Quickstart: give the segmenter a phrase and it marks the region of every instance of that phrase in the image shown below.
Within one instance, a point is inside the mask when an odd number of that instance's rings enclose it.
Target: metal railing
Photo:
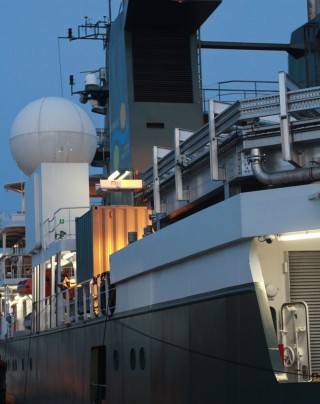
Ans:
[[[25,213],[26,212],[13,209],[9,209],[11,210],[7,210],[0,212],[0,230],[3,229],[10,227],[17,227],[24,226],[25,224]]]
[[[0,280],[2,281],[22,278],[31,278],[32,274],[32,263],[31,256],[24,254],[5,254],[0,259]]]
[[[39,301],[33,302],[32,328],[33,332],[37,332],[73,323],[79,323],[91,319],[104,316],[113,312],[115,308],[115,289],[108,284],[107,278],[103,275],[97,277],[86,281],[57,292],[56,294],[45,298]]]
[[[65,208],[61,208],[55,212],[51,219],[47,219],[43,222],[42,227],[42,245],[45,250],[49,245],[60,239],[75,239],[75,224],[76,218],[81,216],[85,214],[91,207],[67,207]]]
[[[244,80],[230,80],[226,81],[218,82],[216,88],[203,88],[202,90],[203,108],[204,112],[209,110],[209,100],[212,99],[223,103],[230,104],[239,100],[240,99],[244,99],[263,96],[275,94],[279,93],[278,81],[266,81],[258,80],[254,81]]]

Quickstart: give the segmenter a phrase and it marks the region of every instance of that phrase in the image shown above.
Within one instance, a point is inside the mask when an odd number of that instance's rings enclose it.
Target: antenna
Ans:
[[[112,21],[111,14],[111,0],[109,0],[109,11],[108,9],[109,17],[105,16],[96,22],[93,22],[92,19],[87,16],[84,17],[84,23],[78,26],[77,30],[73,30],[70,26],[67,30],[67,36],[63,37],[59,37],[59,39],[66,39],[70,41],[80,40],[90,40],[101,41],[106,52],[105,67],[89,70],[79,72],[82,73],[86,73],[85,84],[84,89],[79,91],[74,91],[75,81],[73,73],[69,75],[69,83],[71,90],[71,95],[78,94],[79,96],[79,101],[84,104],[90,102],[92,112],[105,115],[105,127],[101,133],[100,137],[101,139],[99,144],[98,142],[98,150],[104,154],[109,134],[109,116],[108,118],[109,111],[108,107],[109,95],[109,83],[108,79],[109,75],[108,56]],[[60,79],[61,77],[61,66],[60,68]],[[101,162],[97,162],[101,166]],[[106,159],[103,156],[103,161]]]
[[[109,94],[108,90],[107,69],[107,65],[106,67],[89,71],[85,71],[85,73],[89,73],[86,77],[85,89],[81,91],[73,91],[75,83],[73,74],[69,76],[69,84],[71,88],[71,95],[78,94],[80,95],[80,102],[86,104],[89,100],[92,105],[92,111],[101,114],[105,115],[107,111],[107,103]],[[90,17],[86,16],[84,18],[84,24],[79,25],[77,29],[77,35],[74,35],[72,28],[68,28],[66,37],[59,37],[59,39],[67,39],[71,41],[82,39],[83,40],[99,40],[103,41],[104,49],[108,49],[110,36],[111,24],[111,16],[108,20],[107,16],[103,16],[103,20],[98,20],[95,24]],[[94,73],[99,73],[99,85],[93,79]],[[111,15],[111,11],[110,0],[109,1],[109,15]]]
[[[85,22],[77,27],[77,33],[75,36],[72,28],[68,28],[67,32],[67,36],[59,37],[59,39],[67,39],[71,41],[82,39],[83,40],[99,40],[103,41],[104,49],[106,48],[109,41],[109,37],[111,25],[111,20],[106,18],[108,17],[103,15],[103,20],[99,20],[95,23],[92,22],[92,19],[87,16],[84,17]]]

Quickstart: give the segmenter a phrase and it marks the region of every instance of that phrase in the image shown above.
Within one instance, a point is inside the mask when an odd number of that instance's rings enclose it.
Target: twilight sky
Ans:
[[[70,96],[69,75],[73,73],[76,83],[75,91],[82,89],[85,75],[80,71],[93,70],[103,66],[104,62],[104,53],[101,41],[69,41],[65,39],[58,40],[58,36],[66,36],[70,26],[76,34],[78,26],[84,23],[84,17],[88,16],[94,23],[108,13],[108,0],[0,0],[0,13],[1,17],[0,40],[1,57],[0,70],[0,88],[2,97],[0,108],[0,211],[20,208],[20,197],[12,192],[8,193],[3,190],[3,184],[10,182],[24,181],[26,177],[20,171],[11,157],[9,145],[9,135],[11,126],[15,117],[24,106],[36,99],[48,96],[62,96],[78,103],[78,96]],[[292,31],[307,21],[307,0],[223,0],[222,4],[208,20],[201,31],[201,39],[210,41],[273,42],[288,43]],[[202,50],[203,82],[204,87],[216,87],[218,81],[235,80],[277,80],[278,71],[287,70],[287,54],[275,52],[208,50]],[[103,127],[103,117],[96,114],[90,114],[96,127]],[[112,18],[115,19],[120,5],[120,0],[112,0]],[[89,112],[91,108],[83,107]]]

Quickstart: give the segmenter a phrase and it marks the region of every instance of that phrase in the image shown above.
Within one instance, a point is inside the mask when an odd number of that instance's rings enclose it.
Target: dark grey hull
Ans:
[[[316,403],[320,395],[320,383],[279,383],[276,379],[270,360],[256,294],[253,286],[248,285],[242,290],[229,291],[224,297],[200,296],[192,302],[180,301],[171,307],[157,307],[147,312],[105,320],[101,319],[25,338],[10,340],[1,344],[1,358],[8,362],[7,380],[7,391],[15,397],[17,403],[39,404],[44,403],[82,403],[103,402],[115,404],[151,404],[262,403]],[[106,345],[106,356],[99,361],[100,365],[96,367],[95,353],[102,352],[94,348]],[[106,387],[94,387],[95,384],[105,384]],[[101,383],[101,375],[105,379],[105,383]]]

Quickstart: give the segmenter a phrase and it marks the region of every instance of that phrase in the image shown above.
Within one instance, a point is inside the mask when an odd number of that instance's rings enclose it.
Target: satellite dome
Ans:
[[[91,163],[96,151],[96,131],[92,122],[87,113],[74,103],[66,99],[55,97],[48,97],[39,99],[27,105],[17,116],[12,125],[10,136],[10,146],[12,155],[18,166],[26,175],[30,176],[41,163]]]

